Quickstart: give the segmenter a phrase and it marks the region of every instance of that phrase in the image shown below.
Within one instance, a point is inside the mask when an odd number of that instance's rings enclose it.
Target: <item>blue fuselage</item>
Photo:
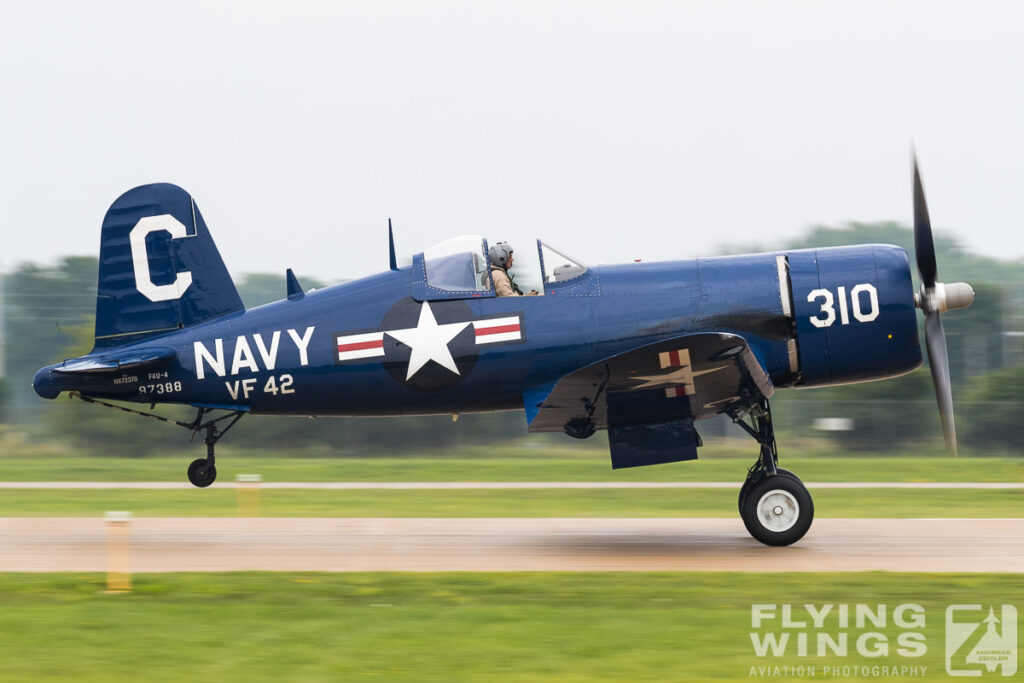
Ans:
[[[405,268],[311,292],[139,342],[133,346],[173,348],[177,357],[164,368],[89,376],[59,374],[60,364],[40,370],[35,385],[41,395],[72,389],[91,396],[145,402],[178,403],[247,409],[254,413],[297,415],[381,415],[467,413],[523,408],[524,390],[551,382],[579,368],[647,344],[695,332],[733,333],[745,338],[775,387],[816,386],[879,379],[905,373],[921,364],[909,263],[904,250],[886,245],[864,246],[594,267],[566,284],[549,286],[543,296],[446,298],[427,302],[437,323],[460,332],[447,343],[456,371],[428,362],[410,383],[410,351],[387,332],[416,327],[422,303],[413,298],[413,270]],[[355,359],[339,361],[339,349],[354,349]],[[479,321],[497,321],[489,329]]]

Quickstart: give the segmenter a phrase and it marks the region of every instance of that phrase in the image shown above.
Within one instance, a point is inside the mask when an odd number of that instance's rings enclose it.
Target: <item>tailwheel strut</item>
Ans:
[[[748,471],[746,479],[739,492],[738,501],[739,512],[748,531],[755,539],[767,545],[779,546],[792,544],[804,536],[810,527],[814,515],[813,501],[803,482],[793,473],[778,466],[778,452],[770,406],[768,399],[762,398],[748,410],[751,424],[744,421],[742,411],[729,410],[729,417],[756,440],[760,447],[758,458]]]
[[[193,432],[193,436],[201,431],[205,431],[204,440],[207,450],[206,458],[199,458],[190,463],[187,472],[190,483],[197,487],[204,488],[210,485],[215,481],[217,474],[215,463],[215,445],[241,418],[246,413],[242,411],[233,411],[225,415],[203,422],[203,417],[211,410],[199,407],[195,420],[189,425]],[[218,423],[226,420],[230,420],[222,430],[218,430]]]
[[[187,474],[189,481],[195,486],[203,488],[207,487],[215,481],[217,473],[215,463],[215,445],[248,411],[230,410],[226,414],[215,417],[209,417],[214,409],[199,407],[195,418],[190,422],[181,421],[88,397],[76,392],[69,392],[73,398],[78,398],[88,403],[96,404],[183,427],[192,432],[193,437],[203,431],[207,452],[206,457],[194,460],[188,467]],[[226,420],[230,420],[222,429],[218,426]]]

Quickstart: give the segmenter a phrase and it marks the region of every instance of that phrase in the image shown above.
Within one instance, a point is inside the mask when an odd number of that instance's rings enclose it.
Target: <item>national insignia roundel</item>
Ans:
[[[389,309],[377,329],[334,333],[335,364],[344,365],[359,363],[379,362],[391,377],[401,384],[420,391],[439,391],[457,385],[475,368],[481,346],[497,344],[520,343],[524,341],[521,312],[482,317],[475,314],[467,304],[459,300],[418,302],[407,296]]]

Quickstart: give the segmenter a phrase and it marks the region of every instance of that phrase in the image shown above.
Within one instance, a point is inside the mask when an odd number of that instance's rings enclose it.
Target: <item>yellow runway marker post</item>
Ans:
[[[132,516],[130,512],[124,511],[108,511],[105,516],[107,529],[107,593],[123,593],[131,591],[131,528]]]
[[[258,474],[240,474],[236,476],[237,490],[237,517],[260,517],[260,512],[259,506],[260,486],[262,480],[262,476]]]

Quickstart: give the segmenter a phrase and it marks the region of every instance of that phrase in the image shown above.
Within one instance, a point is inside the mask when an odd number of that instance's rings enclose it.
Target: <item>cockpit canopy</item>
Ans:
[[[465,235],[447,240],[424,251],[423,256],[427,284],[438,289],[455,292],[484,292],[491,288],[486,251],[486,244],[481,236]]]
[[[463,235],[445,241],[427,249],[413,258],[413,269],[422,273],[422,279],[414,288],[414,297],[418,299],[446,299],[495,296],[490,271],[487,240],[478,235]],[[536,239],[536,250],[527,248],[528,242],[523,242],[518,249],[513,241],[513,265],[510,271],[512,278],[523,292],[534,290],[543,295],[553,287],[581,277],[587,273],[588,267]]]
[[[541,263],[541,268],[545,284],[567,281],[582,276],[588,269],[585,265],[567,256],[538,240],[537,244]]]

